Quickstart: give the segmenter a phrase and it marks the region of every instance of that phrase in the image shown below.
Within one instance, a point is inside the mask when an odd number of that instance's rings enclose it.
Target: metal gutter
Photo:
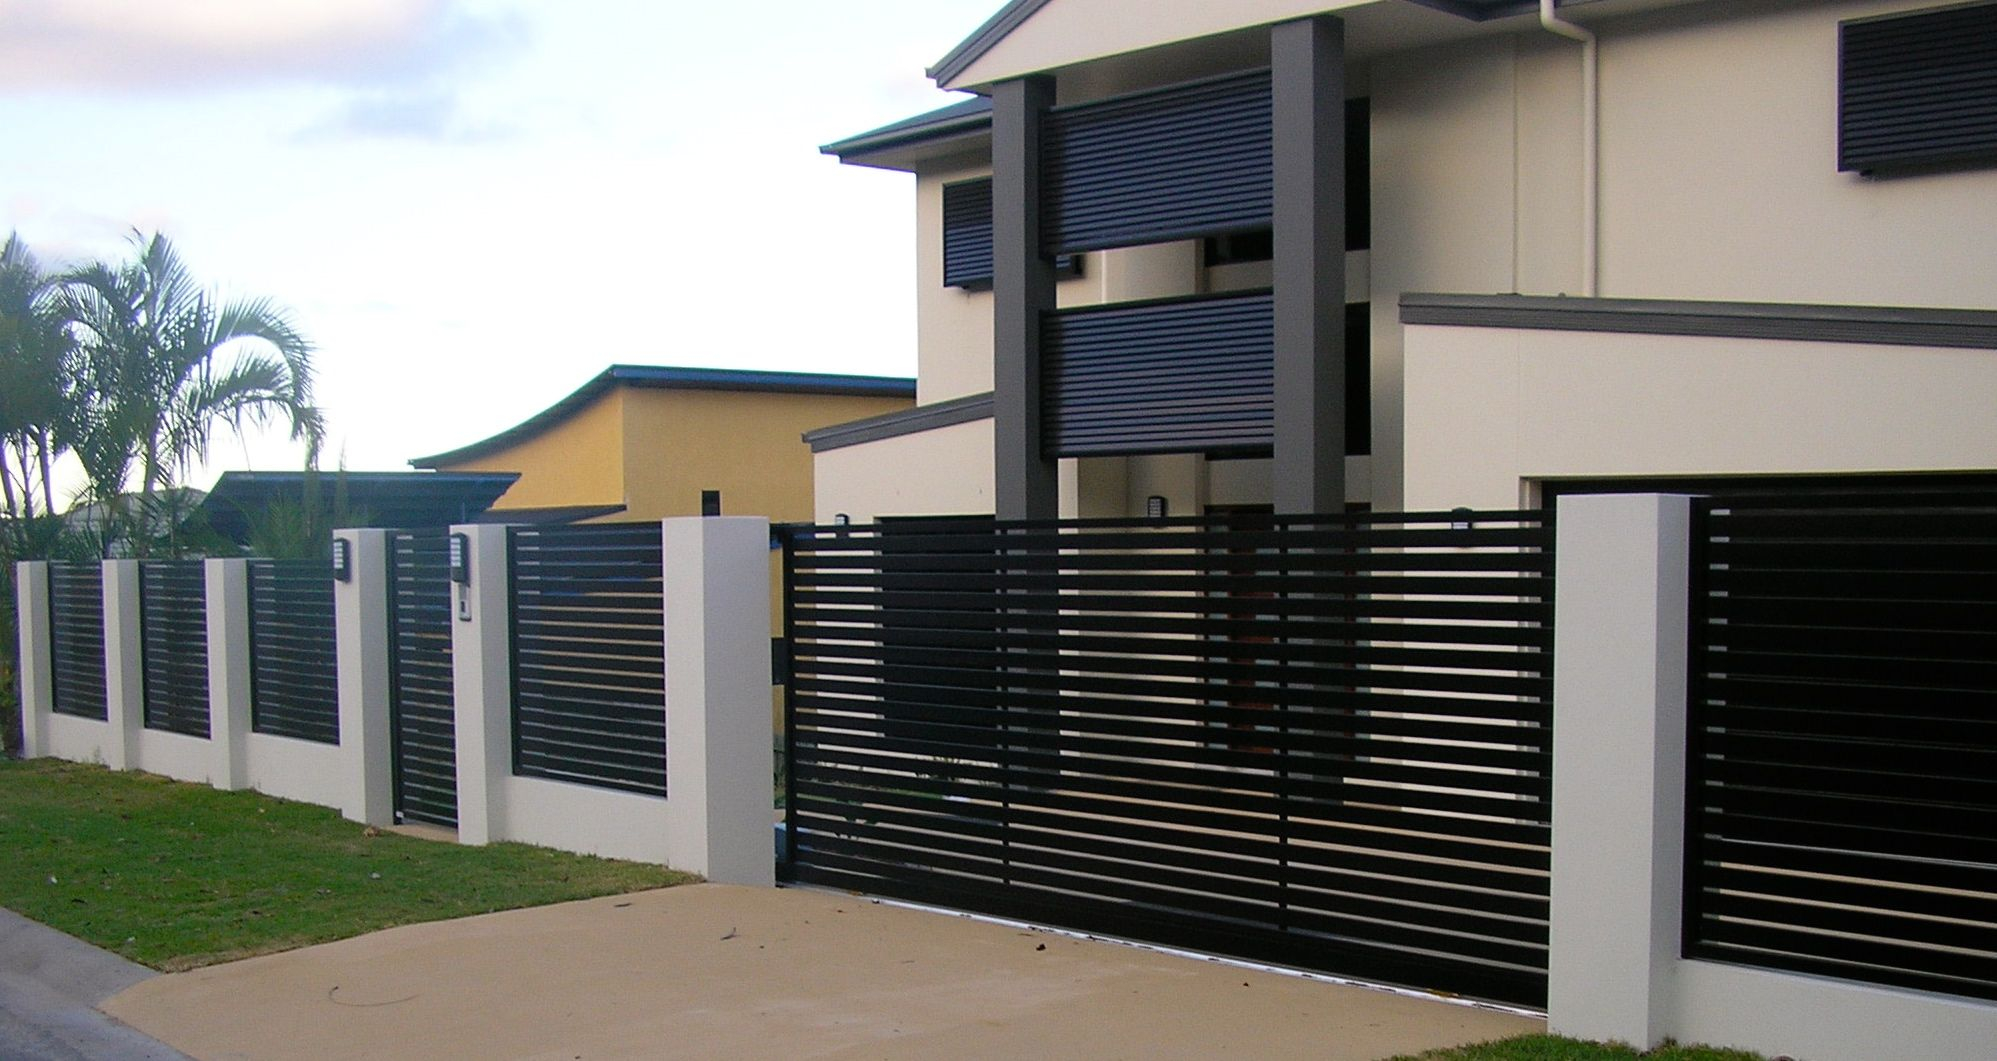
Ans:
[[[804,433],[802,437],[815,453],[922,432],[993,417],[994,401],[992,392],[982,393],[817,429]]]
[[[1508,294],[1486,295],[1408,293],[1399,300],[1402,324],[1852,343],[1997,350],[1997,311],[1907,307],[1621,299],[1589,299]]]

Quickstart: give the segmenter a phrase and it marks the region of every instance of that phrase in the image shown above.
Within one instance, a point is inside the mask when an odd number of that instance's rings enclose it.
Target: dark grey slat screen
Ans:
[[[251,607],[252,731],[331,744],[340,743],[332,569],[326,560],[252,560],[249,565]]]
[[[108,717],[103,632],[102,565],[97,562],[51,562],[49,566],[51,603],[54,712],[102,721]]]
[[[1269,227],[1273,216],[1271,78],[1265,70],[1051,110],[1044,119],[1043,176],[1048,201],[1044,204],[1043,252],[1064,254]]]
[[[514,773],[660,796],[667,791],[661,527],[652,523],[513,529],[510,533],[515,711]]]
[[[1839,169],[1864,172],[1878,168],[1941,164],[1979,159],[1997,159],[1997,4],[1980,4],[1844,22],[1840,24]]]
[[[974,288],[988,287],[993,280],[992,181],[989,177],[947,184],[942,188],[944,286]],[[1077,276],[1080,272],[1080,256],[1060,255],[1054,260],[1057,277]]]
[[[1066,457],[1164,452],[1240,453],[1268,448],[1273,442],[1273,295],[1265,291],[1071,309],[1044,316],[1043,447],[1048,456]]]
[[[204,738],[211,736],[208,689],[205,562],[200,560],[150,561],[140,564],[144,689],[144,725],[151,728]]]

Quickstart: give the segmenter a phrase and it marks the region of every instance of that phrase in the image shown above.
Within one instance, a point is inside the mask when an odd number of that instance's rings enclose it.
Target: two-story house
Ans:
[[[940,86],[975,98],[826,146],[844,163],[912,173],[920,237],[918,407],[813,433],[818,518],[965,513],[1047,517],[1262,509],[1293,512],[1529,507],[1574,484],[1609,480],[1698,486],[1990,481],[1997,445],[1997,4],[1893,0],[1317,0],[1013,0],[929,71]]]

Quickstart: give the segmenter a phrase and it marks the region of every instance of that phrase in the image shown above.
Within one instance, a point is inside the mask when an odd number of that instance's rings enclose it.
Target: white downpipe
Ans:
[[[1596,35],[1583,27],[1559,18],[1556,13],[1556,0],[1540,0],[1540,22],[1547,31],[1581,43],[1583,47],[1583,113],[1582,264],[1583,296],[1593,298],[1597,295],[1599,236],[1599,184],[1598,47]]]

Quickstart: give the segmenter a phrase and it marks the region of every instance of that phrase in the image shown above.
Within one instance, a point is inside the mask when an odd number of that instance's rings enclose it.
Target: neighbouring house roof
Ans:
[[[584,504],[575,505],[496,509],[480,514],[473,522],[484,524],[564,525],[626,512],[628,507],[623,504]]]
[[[310,473],[322,503],[330,506],[337,490],[344,493],[347,509],[367,515],[369,525],[387,527],[432,527],[471,521],[491,506],[519,477],[517,473],[387,472],[336,472]],[[247,542],[255,516],[277,502],[303,503],[309,473],[227,471],[222,474],[199,507],[212,529],[238,543]]]
[[[408,463],[421,469],[473,459],[530,439],[572,416],[615,387],[624,386],[653,389],[705,390],[845,396],[896,397],[914,399],[916,383],[912,378],[637,365],[612,365],[575,391],[520,424],[478,442],[443,453],[413,459]]]

